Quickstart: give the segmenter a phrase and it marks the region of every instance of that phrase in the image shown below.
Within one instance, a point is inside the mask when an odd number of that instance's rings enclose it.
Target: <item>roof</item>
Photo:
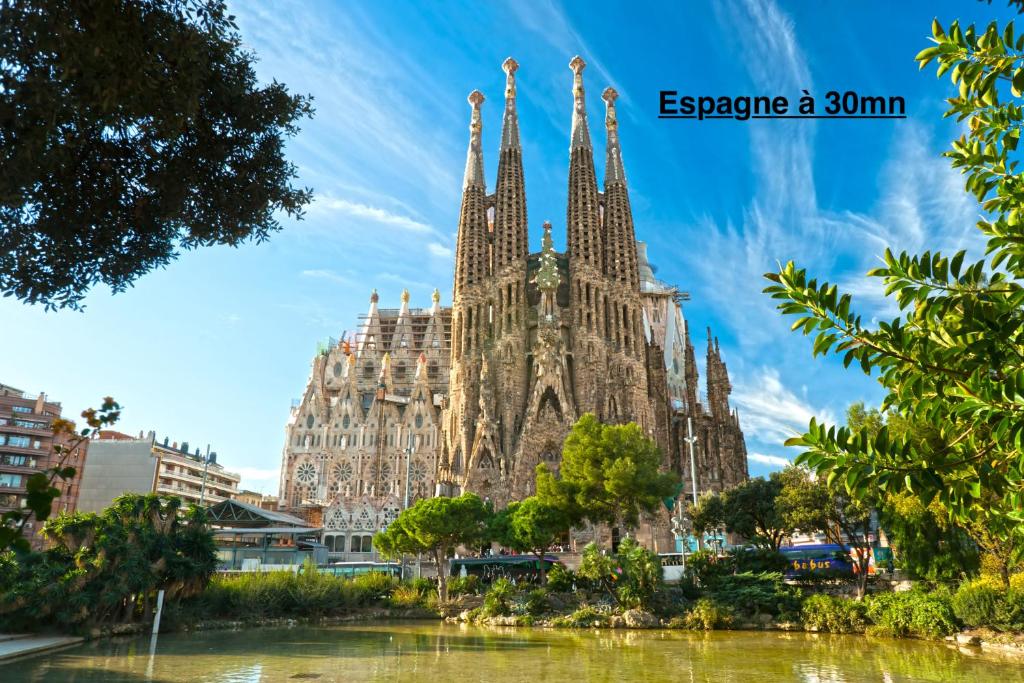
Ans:
[[[308,522],[298,517],[281,512],[263,509],[259,507],[240,500],[229,499],[212,506],[208,509],[211,521],[215,526],[256,528],[271,527],[295,527],[308,528]]]
[[[499,555],[494,556],[467,558],[454,558],[450,560],[452,565],[460,564],[468,566],[512,564],[510,565],[534,563],[538,560],[534,555]],[[548,562],[555,563],[561,562],[557,557],[546,555],[544,559]]]
[[[294,534],[315,533],[321,530],[321,528],[305,527],[260,527],[252,528],[234,527],[218,529],[213,530],[214,536],[253,535]]]

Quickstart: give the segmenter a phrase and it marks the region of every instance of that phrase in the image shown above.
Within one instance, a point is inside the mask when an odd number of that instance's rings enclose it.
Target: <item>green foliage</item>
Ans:
[[[802,604],[801,618],[805,628],[814,631],[824,631],[834,633],[863,633],[867,625],[867,605],[863,601],[833,596],[826,594],[815,594],[807,597]]]
[[[475,494],[466,493],[457,498],[443,497],[423,498],[405,510],[384,530],[374,536],[374,546],[383,557],[396,558],[406,553],[428,553],[433,555],[438,569],[438,596],[443,603],[447,598],[447,559],[452,557],[456,548],[461,545],[472,546],[481,544],[487,539],[491,530],[492,509],[486,505]]]
[[[732,556],[718,557],[711,550],[705,549],[690,554],[687,558],[687,566],[692,575],[696,577],[699,584],[703,586],[710,585],[720,577],[733,574],[735,570],[735,564]]]
[[[537,498],[546,505],[562,510],[573,524],[586,519],[591,522],[635,526],[642,512],[653,513],[661,508],[664,499],[677,493],[679,479],[676,474],[661,472],[662,457],[657,445],[645,436],[638,424],[614,425],[601,423],[592,413],[581,417],[565,440],[558,477],[543,464],[537,467]]]
[[[789,562],[781,552],[760,548],[738,548],[728,553],[736,572],[765,573],[783,573],[788,568]]]
[[[450,596],[467,595],[472,595],[480,593],[481,584],[480,577],[475,575],[468,575],[464,577],[459,576],[448,579],[448,592]]]
[[[255,621],[267,618],[312,618],[342,614],[357,608],[378,605],[393,605],[407,607],[428,605],[427,595],[433,588],[431,582],[424,586],[415,582],[401,584],[392,576],[379,572],[373,572],[349,578],[323,573],[312,567],[298,573],[286,571],[241,573],[214,577],[205,591],[184,602],[172,615],[182,624],[201,619]]]
[[[962,583],[953,595],[952,606],[956,617],[966,625],[972,627],[985,626],[995,624],[1005,598],[1006,591],[1004,587],[989,579],[984,578]]]
[[[592,606],[583,605],[570,615],[558,617],[552,620],[552,624],[559,627],[578,628],[588,628],[607,627],[610,623],[610,619],[609,614],[603,612]]]
[[[781,473],[773,472],[768,479],[758,478],[750,479],[725,492],[705,495],[691,511],[695,532],[700,533],[723,523],[729,533],[737,533],[753,543],[771,550],[777,550],[782,540],[792,529],[786,526],[785,520],[777,508],[776,499],[782,489]]]
[[[860,564],[856,576],[859,597],[866,593],[870,552],[871,519],[873,507],[879,500],[873,493],[864,493],[859,497],[851,496],[843,487],[822,478],[811,477],[810,472],[803,467],[796,466],[787,468],[778,476],[782,486],[776,501],[776,507],[785,527],[810,532],[823,532],[828,543],[846,546],[862,551],[854,556],[854,561]],[[864,413],[863,406],[853,405],[848,414],[848,422],[852,424],[860,420],[866,430],[876,429],[871,424],[873,416]]]
[[[99,3],[27,0],[0,3],[0,117],[5,123],[0,136],[0,291],[26,302],[77,309],[87,289],[101,282],[120,292],[142,274],[173,261],[180,249],[265,240],[278,226],[280,211],[298,218],[312,194],[289,186],[296,169],[283,158],[284,139],[296,133],[296,121],[312,113],[308,98],[290,95],[282,84],[258,85],[252,52],[244,48],[233,19],[219,0],[111,0]]]
[[[0,591],[0,613],[6,625],[30,628],[42,623],[68,628],[126,622],[148,617],[147,607],[151,607],[157,590],[164,589],[169,602],[197,595],[203,591],[216,567],[216,551],[204,510],[195,506],[182,511],[180,498],[166,496],[129,494],[119,497],[101,514],[62,514],[46,522],[43,532],[53,544],[52,550],[20,556],[13,568],[6,564]]]
[[[761,614],[790,618],[800,611],[801,595],[800,589],[784,584],[782,573],[739,573],[732,575],[720,576],[708,585],[708,592],[718,604],[730,607],[734,613],[755,616]]]
[[[705,597],[699,599],[683,617],[681,627],[693,630],[704,630],[727,629],[731,627],[735,617],[731,608],[727,605],[720,604],[714,599]]]
[[[957,89],[946,114],[962,122],[963,133],[944,154],[966,179],[965,188],[981,204],[982,216],[976,225],[987,242],[987,259],[969,263],[963,251],[951,256],[929,251],[918,256],[886,250],[883,266],[868,273],[881,279],[902,315],[871,329],[852,309],[852,298],[830,283],[820,283],[791,262],[767,277],[772,283],[765,291],[780,302],[779,311],[798,316],[792,327],[814,337],[813,354],[840,353],[846,366],[856,362],[866,374],[874,373],[887,392],[881,409],[926,427],[930,437],[923,439],[868,425],[836,428],[812,420],[806,434],[787,442],[806,449],[797,459],[863,500],[875,493],[911,493],[928,505],[934,498],[957,523],[980,526],[986,534],[1012,545],[1013,555],[1020,555],[1024,539],[1024,400],[1024,217],[1017,147],[1024,121],[1024,35],[1018,35],[1011,21],[1001,31],[994,21],[982,30],[954,22],[945,29],[937,20],[932,25],[933,44],[915,57],[922,67],[935,61],[938,75],[948,75]]]
[[[91,408],[81,414],[88,426],[76,433],[74,423],[57,417],[51,424],[54,440],[52,448],[58,462],[52,467],[29,475],[26,480],[25,510],[9,510],[0,515],[0,553],[12,548],[24,553],[30,551],[30,542],[22,536],[25,525],[33,517],[40,522],[48,521],[53,508],[53,502],[61,495],[61,490],[55,483],[72,480],[76,473],[76,469],[66,465],[67,459],[99,429],[113,425],[120,418],[120,407],[111,397],[105,397],[99,410]],[[0,275],[0,287],[3,280]]]
[[[532,553],[538,557],[542,575],[546,572],[543,557],[548,548],[569,531],[572,521],[567,513],[561,508],[544,502],[535,495],[520,501],[510,503],[507,508],[496,514],[492,523],[493,536],[499,543],[518,552]]]
[[[511,601],[516,591],[515,587],[508,579],[500,578],[493,582],[485,595],[482,612],[483,616],[491,617],[496,616],[505,616],[511,614]]]
[[[560,564],[555,564],[548,573],[546,586],[550,591],[557,592],[568,592],[573,590],[576,583],[576,576],[573,571]]]
[[[716,493],[706,492],[698,498],[697,504],[688,504],[689,516],[692,523],[693,532],[700,537],[707,532],[725,524],[725,509],[723,503],[723,497]]]
[[[928,592],[918,589],[904,592],[881,593],[866,599],[868,617],[874,625],[868,632],[898,637],[939,638],[957,632],[958,626],[948,591],[940,590]]]
[[[900,567],[912,578],[945,582],[961,579],[965,575],[972,575],[979,570],[979,556],[978,547],[964,529],[951,523],[945,510],[935,501],[925,506],[916,495],[905,492],[891,494],[885,497],[880,508],[880,521],[893,547]]]
[[[527,613],[532,616],[539,616],[549,611],[550,607],[547,590],[543,588],[538,588],[530,591],[527,595],[524,606]]]
[[[618,553],[614,555],[605,555],[596,544],[592,543],[585,547],[577,574],[603,589],[621,606],[645,608],[650,605],[656,593],[663,585],[660,561],[656,555],[631,539],[626,538],[620,545]]]

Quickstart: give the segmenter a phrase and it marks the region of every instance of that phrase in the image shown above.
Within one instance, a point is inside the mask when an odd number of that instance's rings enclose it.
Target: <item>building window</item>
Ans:
[[[369,553],[373,551],[372,546],[372,535],[353,535],[350,540],[350,552],[357,553]]]
[[[23,476],[19,474],[4,473],[0,473],[0,487],[4,487],[17,488],[22,486]]]
[[[31,441],[29,437],[16,435],[0,435],[0,446],[4,443],[3,439],[6,439],[6,444],[14,447],[29,448]]]
[[[32,414],[33,410],[31,407],[22,406],[14,405],[16,406],[12,406],[12,412]]]
[[[24,455],[19,455],[7,454],[2,456],[0,459],[5,465],[28,467],[35,467],[36,463],[35,459]]]

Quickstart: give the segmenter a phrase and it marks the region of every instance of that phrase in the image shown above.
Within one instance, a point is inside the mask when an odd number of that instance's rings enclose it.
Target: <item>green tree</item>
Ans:
[[[699,497],[696,505],[690,504],[688,508],[694,534],[701,539],[708,531],[725,524],[725,509],[723,503],[723,498],[721,494],[712,492],[707,492]]]
[[[168,602],[200,594],[216,568],[216,548],[203,509],[193,505],[183,510],[180,498],[171,496],[130,494],[119,497],[102,513],[61,514],[47,521],[42,531],[54,546],[45,552],[19,557],[16,570],[0,576],[0,613],[8,626],[51,624],[66,626],[103,626],[149,618],[156,591],[165,589]]]
[[[257,84],[252,53],[244,49],[234,21],[222,0],[18,0],[0,3],[0,191],[0,292],[51,308],[79,308],[87,290],[100,282],[121,292],[139,276],[176,258],[178,250],[265,240],[278,226],[279,212],[298,217],[312,194],[289,185],[296,171],[283,154],[284,140],[297,132],[296,121],[312,113],[309,98],[291,95],[281,83]]]
[[[562,508],[544,503],[537,496],[531,496],[522,501],[510,503],[507,508],[497,513],[493,524],[495,540],[505,546],[517,551],[530,553],[537,557],[539,565],[542,585],[546,580],[546,567],[544,559],[546,551],[571,529],[571,520]]]
[[[777,551],[783,539],[793,531],[777,508],[777,498],[782,488],[780,472],[772,472],[768,479],[760,478],[752,478],[721,494],[722,498],[723,519],[727,531],[738,534],[755,544],[773,551]]]
[[[466,493],[459,497],[438,497],[421,499],[405,510],[384,530],[375,535],[374,543],[381,555],[394,558],[407,553],[426,553],[434,556],[438,574],[438,595],[442,602],[447,600],[448,560],[459,546],[477,546],[488,540],[492,510],[474,494]]]
[[[1021,94],[1024,87],[1024,36],[1017,36],[1011,21],[1002,32],[994,22],[982,31],[955,22],[946,29],[936,20],[932,28],[935,44],[916,55],[921,67],[937,61],[939,75],[948,74],[958,89],[946,114],[962,121],[964,133],[944,155],[966,178],[966,189],[981,203],[984,215],[976,224],[988,243],[988,259],[966,264],[964,251],[951,256],[929,251],[917,256],[886,250],[883,266],[868,273],[883,280],[886,293],[901,309],[900,317],[871,328],[854,312],[851,297],[827,282],[820,283],[791,262],[766,277],[773,283],[764,290],[779,301],[780,312],[799,316],[792,327],[814,337],[813,354],[841,354],[845,366],[855,362],[869,375],[874,372],[887,393],[881,408],[928,428],[931,438],[918,440],[884,426],[873,435],[868,428],[831,427],[812,419],[807,433],[786,443],[805,449],[797,459],[860,498],[876,493],[910,492],[927,505],[934,499],[957,523],[978,524],[999,539],[1019,539],[1024,532],[1024,341],[1024,193],[1017,158],[1017,145],[1024,122]]]
[[[662,457],[657,445],[644,435],[638,424],[615,425],[603,424],[591,413],[581,417],[565,440],[560,468],[557,476],[543,463],[537,467],[537,497],[546,504],[561,509],[575,523],[586,520],[592,523],[621,524],[632,527],[637,525],[641,513],[654,514],[663,506],[664,499],[675,496],[678,490],[679,477],[673,473],[661,471]]]
[[[871,544],[873,500],[851,496],[841,487],[829,484],[824,479],[812,477],[810,472],[800,467],[789,467],[778,476],[782,486],[776,501],[778,511],[786,527],[807,532],[822,531],[828,543],[845,546],[851,549],[857,573],[857,597],[863,597],[866,591],[868,572],[871,556]]]

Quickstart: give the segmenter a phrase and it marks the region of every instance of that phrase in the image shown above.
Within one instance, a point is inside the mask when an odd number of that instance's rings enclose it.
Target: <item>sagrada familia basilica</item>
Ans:
[[[286,429],[280,500],[283,508],[318,518],[333,558],[358,559],[370,552],[369,537],[419,497],[472,491],[500,506],[532,494],[536,464],[544,462],[557,471],[563,441],[575,420],[588,411],[608,423],[636,422],[661,447],[665,466],[683,474],[686,491],[718,491],[747,478],[747,456],[738,416],[729,406],[730,380],[716,340],[707,332],[706,394],[700,396],[695,351],[680,303],[687,295],[655,278],[644,244],[636,240],[620,144],[614,89],[605,89],[606,166],[602,192],[597,181],[583,85],[584,60],[572,59],[573,89],[565,252],[555,251],[549,223],[544,223],[540,252],[529,251],[526,191],[516,103],[516,61],[505,60],[506,86],[496,185],[490,194],[485,181],[480,91],[470,93],[470,135],[458,227],[452,307],[442,307],[437,289],[430,308],[411,309],[407,290],[398,309],[380,309],[376,290],[356,336],[319,349],[303,397],[292,410]],[[668,515],[651,523],[650,539],[667,538]],[[696,472],[691,471],[690,432]]]

